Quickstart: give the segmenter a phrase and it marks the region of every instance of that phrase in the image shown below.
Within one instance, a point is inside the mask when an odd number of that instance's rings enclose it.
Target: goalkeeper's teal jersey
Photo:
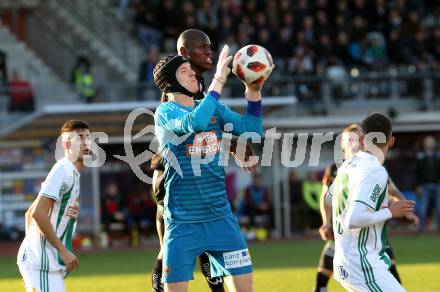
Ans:
[[[262,132],[262,117],[251,114],[241,115],[234,112],[228,107],[217,100],[218,95],[214,92],[210,92],[202,101],[195,101],[195,108],[184,106],[174,102],[165,102],[158,107],[155,114],[155,131],[159,144],[159,152],[164,159],[165,173],[165,186],[166,192],[164,202],[165,210],[164,215],[166,222],[183,222],[188,223],[203,222],[220,219],[232,212],[226,196],[224,168],[222,162],[221,148],[222,144],[222,131],[226,123],[231,123],[233,127],[232,134],[239,135],[248,132],[255,132],[260,136]]]

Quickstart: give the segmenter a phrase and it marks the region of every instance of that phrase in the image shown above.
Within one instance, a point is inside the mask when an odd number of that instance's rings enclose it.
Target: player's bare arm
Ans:
[[[32,214],[34,210],[36,202],[36,200],[34,200],[30,207],[28,209],[25,213],[25,232],[27,232],[29,227],[30,227],[32,220]]]
[[[68,250],[60,240],[53,229],[48,215],[54,203],[54,200],[40,195],[37,198],[35,202],[35,207],[32,213],[32,217],[37,224],[40,230],[46,238],[58,251],[65,264],[67,272],[79,267],[79,261],[75,255]]]
[[[320,228],[319,229],[319,233],[321,237],[321,239],[325,241],[334,239],[331,221],[331,214],[332,210],[330,205],[326,203],[325,197],[329,189],[327,185],[323,184],[323,186],[320,198],[320,211],[322,219],[322,224]]]

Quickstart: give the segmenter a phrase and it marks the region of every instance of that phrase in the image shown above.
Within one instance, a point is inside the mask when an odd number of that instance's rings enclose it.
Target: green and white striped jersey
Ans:
[[[347,160],[340,166],[335,180],[330,189],[332,197],[333,227],[335,238],[334,273],[335,280],[358,284],[364,283],[368,285],[374,285],[375,281],[388,272],[390,260],[385,251],[386,237],[386,230],[385,221],[362,228],[348,228],[348,215],[357,203],[367,206],[369,212],[375,212],[388,206],[388,193],[387,189],[388,173],[376,157],[368,153],[360,151],[352,158]]]
[[[72,238],[75,232],[79,210],[79,206],[80,174],[72,162],[64,156],[53,166],[46,179],[42,184],[39,195],[53,199],[54,203],[49,215],[51,224],[57,235],[67,248],[72,252]],[[45,271],[55,271],[64,269],[64,263],[57,251],[47,240],[41,232],[35,221],[33,220],[21,245],[17,259],[18,264]]]

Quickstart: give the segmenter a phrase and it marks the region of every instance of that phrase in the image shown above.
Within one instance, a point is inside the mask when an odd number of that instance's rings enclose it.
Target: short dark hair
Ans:
[[[84,121],[78,120],[69,120],[64,123],[61,128],[61,134],[68,132],[71,132],[76,130],[80,130],[89,129],[89,128],[88,124]]]
[[[392,125],[390,119],[385,116],[385,115],[375,112],[373,112],[368,115],[362,122],[362,131],[364,135],[366,135],[370,133],[378,132],[383,133],[386,137],[386,141],[388,142],[391,137],[392,131]],[[387,143],[376,143],[378,142],[374,143],[380,146],[381,146]]]

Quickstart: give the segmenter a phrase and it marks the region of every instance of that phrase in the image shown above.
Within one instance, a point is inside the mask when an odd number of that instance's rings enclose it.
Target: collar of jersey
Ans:
[[[374,155],[370,153],[360,150],[356,153],[356,155],[354,156],[360,157],[364,157],[373,158],[379,161],[377,157]]]
[[[72,168],[74,171],[75,172],[78,174],[79,174],[79,171],[78,170],[72,161],[71,161],[66,157],[61,158],[64,159],[65,159]]]

